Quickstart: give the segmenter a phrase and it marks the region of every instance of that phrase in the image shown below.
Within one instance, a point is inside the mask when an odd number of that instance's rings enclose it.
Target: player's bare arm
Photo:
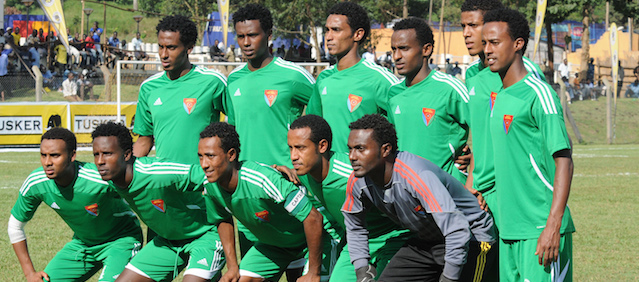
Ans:
[[[240,277],[239,272],[239,266],[237,262],[236,253],[235,242],[234,225],[232,219],[227,222],[221,222],[218,226],[218,232],[224,251],[227,264],[227,272],[221,277],[219,281],[224,282],[238,282]]]
[[[152,136],[139,136],[136,142],[134,143],[133,148],[133,155],[136,157],[144,157],[148,155],[149,154],[154,143],[154,137]]]
[[[13,244],[13,249],[17,256],[26,279],[29,282],[42,282],[44,277],[46,281],[50,280],[48,275],[43,271],[36,271],[34,267],[31,259],[29,254],[26,240],[22,240]]]
[[[309,269],[307,274],[297,279],[297,281],[320,282],[320,272],[322,252],[321,243],[323,224],[322,226],[323,217],[314,207],[303,222],[306,238],[308,250]]]
[[[471,153],[471,155],[469,167],[467,178],[467,180],[464,186],[470,192],[477,197],[479,205],[480,205],[481,209],[487,212],[489,211],[485,200],[483,197],[482,193],[473,188],[473,183],[474,179],[473,174],[474,167],[475,165],[474,158]]]
[[[549,266],[551,262],[556,261],[559,253],[560,237],[560,230],[563,217],[569,195],[571,182],[574,170],[570,149],[565,149],[555,153],[553,157],[555,161],[555,178],[553,186],[553,198],[549,215],[545,227],[538,240],[536,253],[539,257],[539,265]]]

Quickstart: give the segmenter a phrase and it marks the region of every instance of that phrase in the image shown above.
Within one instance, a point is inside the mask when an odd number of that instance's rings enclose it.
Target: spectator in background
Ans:
[[[25,44],[28,48],[28,52],[32,63],[31,66],[40,66],[40,52],[38,52],[38,50],[41,46],[40,41],[37,35],[37,30],[33,29],[32,34],[28,36]]]
[[[635,77],[635,81],[629,85],[627,90],[625,93],[625,97],[630,98],[639,98],[639,66],[638,66],[634,69],[633,73]]]
[[[83,100],[79,98],[77,94],[77,89],[78,87],[74,78],[74,74],[73,72],[69,72],[67,76],[67,79],[63,81],[62,86],[62,90],[64,98],[72,102],[82,101]]]
[[[104,63],[104,54],[102,49],[101,40],[101,34],[102,32],[100,28],[98,31],[94,32],[92,36],[94,43],[94,50],[96,51],[97,55],[97,59],[100,63],[100,64]]]
[[[373,50],[371,46],[367,47],[367,51],[362,54],[362,58],[372,63],[375,63],[376,56],[375,55],[373,52]]]
[[[225,61],[230,62],[236,62],[235,49],[235,45],[230,45],[230,49],[226,54],[225,52],[224,57]],[[231,72],[236,66],[234,65],[228,65],[227,68],[227,74]]]
[[[61,74],[67,69],[68,57],[67,49],[64,45],[60,40],[56,40],[56,45],[53,50],[55,54],[55,64],[58,68],[58,73]]]
[[[285,45],[283,43],[276,51],[273,55],[276,57],[284,58],[286,53],[285,49]]]
[[[438,65],[434,63],[434,58],[430,58],[429,63],[429,67],[431,70],[435,70],[436,71],[440,69]]]
[[[97,53],[95,49],[95,47],[94,40],[92,36],[86,36],[84,41],[85,45],[84,46],[84,50],[86,53],[86,63],[84,63],[85,59],[84,55],[83,57],[84,68],[92,68],[95,64],[97,60]]]
[[[38,37],[40,41],[41,42],[45,42],[46,38],[45,38],[43,29],[41,27],[38,31]]]
[[[215,39],[214,44],[210,46],[210,57],[213,62],[218,62],[223,60],[224,55],[223,51],[219,48],[219,40]]]
[[[394,72],[394,65],[391,51],[387,51],[386,53],[380,56],[377,60],[378,60],[378,64],[388,69],[392,72]]]
[[[80,96],[82,100],[85,100],[85,93],[90,92],[90,96],[86,98],[92,100],[96,100],[97,102],[97,98],[94,94],[93,86],[94,86],[92,82],[89,81],[87,76],[88,74],[88,70],[84,69],[79,75],[79,79],[75,82],[77,83],[77,88],[78,88],[80,92]]]
[[[118,35],[117,31],[114,31],[112,35],[108,40],[107,51],[106,49],[107,55],[106,57],[107,61],[107,66],[110,68],[114,68],[116,62],[119,60],[123,59],[124,55],[123,51],[122,51],[119,38],[117,37]]]
[[[147,58],[147,54],[143,51],[142,45],[143,43],[140,37],[140,33],[138,32],[131,42],[133,46],[135,59],[138,60],[144,60]],[[136,65],[136,70],[139,66],[140,65]]]
[[[19,27],[15,27],[12,34],[11,34],[13,38],[15,46],[20,46],[20,40],[21,36],[20,35],[20,31]]]
[[[574,91],[569,81],[570,75],[570,67],[569,67],[567,59],[564,59],[562,63],[561,65],[560,63],[558,70],[560,74],[562,80],[566,87],[568,103],[570,104],[572,100],[573,98],[574,100]]]
[[[617,86],[617,92],[616,94],[619,99],[621,91],[621,90],[623,86],[624,74],[624,69],[621,63],[621,61],[618,61],[618,67]]]
[[[0,28],[0,43],[2,44],[6,44],[5,30],[2,28]]]
[[[10,88],[8,84],[7,78],[6,76],[8,72],[8,55],[11,51],[11,49],[5,50],[4,49],[5,44],[4,43],[0,43],[0,52],[1,50],[0,57],[0,91],[1,101],[4,102],[5,100],[5,94],[9,94],[11,89]]]
[[[461,69],[458,65],[458,64],[457,60],[454,64],[455,64],[454,69],[453,67],[451,75],[454,76],[461,75],[462,70]]]
[[[594,62],[594,58],[590,58],[588,65],[588,68],[586,76],[586,80],[591,83],[595,82],[594,81],[595,67]]]
[[[450,62],[450,58],[449,60],[447,57],[445,67],[445,72],[448,74],[452,75],[453,70],[453,66]]]

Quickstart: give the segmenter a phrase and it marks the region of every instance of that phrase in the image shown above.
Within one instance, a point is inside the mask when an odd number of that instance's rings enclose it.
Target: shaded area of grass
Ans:
[[[585,144],[607,144],[606,125],[606,97],[601,97],[596,101],[587,100],[581,101],[577,101],[569,106],[578,128],[583,138]],[[617,103],[615,125],[615,138],[613,144],[639,144],[639,99],[619,99]],[[577,141],[574,131],[566,119],[566,127],[570,136],[576,144]]]

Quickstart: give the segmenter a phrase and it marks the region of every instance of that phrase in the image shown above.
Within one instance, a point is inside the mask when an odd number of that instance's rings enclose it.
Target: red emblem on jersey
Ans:
[[[427,212],[426,211],[423,207],[424,206],[419,205],[414,208],[415,212],[416,212],[423,215]]]
[[[267,210],[263,210],[265,211],[257,212],[255,214],[260,221],[265,222],[269,222],[270,220],[269,212]]]
[[[435,109],[423,108],[422,111],[423,116],[422,117],[424,122],[428,127],[431,123],[431,122],[435,115]]]
[[[184,98],[183,101],[183,105],[186,112],[190,115],[192,112],[192,111],[196,104],[197,100],[196,98]]]
[[[504,115],[504,119],[503,123],[504,129],[506,133],[507,134],[508,134],[510,126],[511,126],[513,120],[513,116],[511,115]]]
[[[165,211],[164,205],[164,201],[161,199],[157,199],[155,200],[151,200],[152,205],[159,211],[164,213]]]
[[[278,90],[265,90],[264,93],[265,100],[268,106],[271,107],[274,103],[276,99],[278,94]]]
[[[99,212],[98,205],[99,204],[95,203],[94,204],[86,206],[85,205],[85,209],[89,214],[94,216],[98,216]]]
[[[347,105],[350,112],[354,112],[360,105],[362,100],[363,100],[363,97],[352,94],[349,94],[348,97]]]
[[[495,102],[497,94],[498,93],[492,92],[491,91],[490,98],[490,107],[491,113],[494,107]]]

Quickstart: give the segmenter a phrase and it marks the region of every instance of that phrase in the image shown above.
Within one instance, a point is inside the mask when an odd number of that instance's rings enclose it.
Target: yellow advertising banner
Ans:
[[[536,16],[536,20],[534,44],[534,50],[532,58],[534,59],[536,56],[540,39],[541,37],[541,33],[544,21],[545,14],[547,5],[547,0],[538,0],[537,11]]]
[[[217,0],[222,27],[223,31],[224,45],[226,47],[228,47],[227,42],[228,33],[229,11],[229,1],[231,0]]]
[[[101,124],[110,121],[117,121],[117,103],[90,103],[70,103],[71,121],[71,129],[76,135],[78,143],[92,143],[91,134],[96,127]],[[133,103],[121,103],[121,119],[128,128],[132,129],[132,123],[136,110],[136,103],[132,102]]]
[[[23,103],[0,103],[0,145],[35,145],[40,144],[41,135],[49,128],[59,126],[67,128],[68,122],[68,114],[67,107],[68,103],[64,102],[38,103]]]
[[[87,102],[73,103],[61,102],[39,103],[0,103],[0,145],[38,145],[42,134],[51,127],[64,127],[75,133],[78,143],[83,144],[91,143],[91,133],[99,124],[117,120],[117,103],[91,103]],[[136,106],[135,102],[121,104],[122,119],[127,127],[132,129]]]
[[[53,28],[57,31],[58,37],[65,46],[69,50],[67,29],[61,2],[60,0],[37,0],[52,24]]]

